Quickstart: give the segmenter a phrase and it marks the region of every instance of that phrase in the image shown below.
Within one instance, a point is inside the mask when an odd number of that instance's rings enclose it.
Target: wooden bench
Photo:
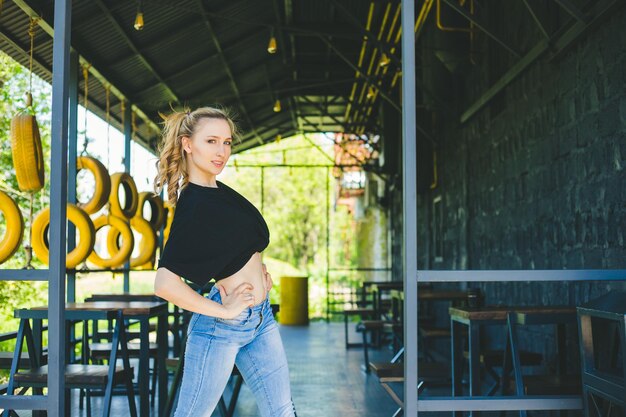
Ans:
[[[357,327],[357,331],[362,333],[362,344],[364,356],[364,363],[362,368],[366,373],[370,373],[369,360],[369,347],[371,344],[367,339],[367,334],[371,332],[377,332],[377,334],[386,333],[391,334],[394,339],[394,350],[397,350],[398,342],[398,332],[402,333],[402,324],[397,322],[393,322],[386,320],[362,320]],[[374,345],[379,346],[380,342],[379,341]]]
[[[502,368],[504,363],[505,355],[504,350],[487,350],[479,354],[479,362],[484,367],[487,374],[493,378],[494,383],[487,392],[487,396],[493,395],[498,390],[500,386],[502,376],[497,373],[493,368]],[[523,350],[519,352],[522,366],[540,366],[543,360],[543,355],[533,352]],[[465,360],[469,360],[469,351],[463,351],[463,356]]]
[[[393,415],[399,415],[404,406],[404,402],[389,385],[391,383],[404,383],[404,364],[398,362],[394,363],[386,362],[373,362],[368,365],[378,377],[381,385],[394,401],[401,408]],[[418,393],[422,391],[426,384],[449,384],[451,380],[450,368],[447,364],[438,362],[418,362]]]
[[[67,388],[78,388],[106,386],[109,379],[109,365],[91,365],[71,364],[66,366],[65,371],[65,380]],[[35,369],[23,370],[14,375],[14,380],[17,386],[37,386],[42,387],[47,386],[48,364]],[[126,376],[123,366],[116,366],[113,372],[113,385],[124,383]],[[134,369],[131,367],[129,373]]]
[[[0,369],[11,369],[11,365],[14,357],[14,352],[10,351],[4,351],[0,353]],[[31,364],[30,357],[28,352],[22,352],[18,364],[18,369],[25,369],[30,368]],[[47,362],[47,353],[44,353],[40,359],[40,364],[45,365]]]

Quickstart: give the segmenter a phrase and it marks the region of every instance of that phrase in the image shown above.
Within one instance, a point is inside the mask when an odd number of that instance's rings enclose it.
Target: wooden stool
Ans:
[[[353,347],[359,347],[363,345],[361,343],[357,343],[349,342],[348,329],[348,317],[354,316],[358,316],[362,319],[365,317],[371,318],[375,314],[375,310],[371,308],[358,308],[354,309],[347,309],[343,311],[344,317],[345,344],[346,349]]]

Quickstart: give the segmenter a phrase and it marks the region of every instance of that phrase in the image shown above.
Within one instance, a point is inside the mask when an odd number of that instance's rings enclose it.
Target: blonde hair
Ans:
[[[187,137],[191,138],[201,119],[208,118],[225,120],[229,125],[233,139],[239,137],[236,125],[228,111],[211,107],[202,107],[192,111],[185,109],[181,111],[174,111],[168,115],[160,114],[164,121],[164,126],[162,134],[162,140],[158,146],[159,158],[156,164],[157,172],[154,182],[155,194],[159,194],[167,183],[167,199],[172,205],[176,205],[179,189],[183,189],[188,183],[188,170],[182,143],[182,138]]]

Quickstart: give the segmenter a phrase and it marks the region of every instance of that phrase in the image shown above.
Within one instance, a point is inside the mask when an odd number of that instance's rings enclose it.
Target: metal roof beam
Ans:
[[[454,0],[443,0],[445,3],[458,13],[460,14],[482,31],[489,37],[499,44],[507,50],[517,58],[521,58],[520,53],[503,41],[489,30],[487,28],[485,24],[474,16],[469,14],[467,11]]]
[[[348,59],[341,51],[336,48],[333,44],[323,37],[318,37],[327,45],[347,64],[355,71],[360,74],[361,77],[367,81],[367,83],[377,89],[378,89],[380,96],[387,101],[397,110],[401,112],[400,106],[389,96],[380,89],[378,87],[375,83],[373,77],[369,76]]]
[[[259,144],[263,144],[263,140],[257,132],[251,119],[247,112],[244,104],[240,97],[240,92],[231,69],[224,54],[220,43],[217,37],[209,18],[209,14],[205,8],[202,0],[196,0],[196,3],[201,12],[202,18],[216,48],[222,60],[225,70],[229,77],[231,86],[239,102],[244,115],[251,128],[258,140]]]
[[[352,12],[345,7],[342,3],[337,0],[329,0],[351,23],[361,34],[360,39],[365,38],[367,41],[372,43],[389,57],[392,62],[399,68],[401,67],[401,60],[391,51],[391,47],[386,43],[378,39],[377,35],[366,28],[361,23],[353,14]]]
[[[315,88],[326,87],[343,84],[348,84],[354,81],[353,77],[348,79],[345,79],[326,82],[307,84],[282,88],[273,88],[274,92],[282,94],[286,97],[296,96],[298,92]],[[271,92],[264,88],[259,88],[239,96],[241,97],[252,97],[265,95]],[[211,95],[211,100],[227,103],[237,99],[235,95],[221,96]],[[191,107],[196,103],[206,103],[206,99],[202,98],[199,94],[186,100],[186,101]],[[208,92],[203,93],[203,95],[209,94],[210,89],[204,89]],[[341,96],[348,102],[348,98]],[[288,93],[294,93],[292,94],[286,94]]]
[[[181,26],[181,29],[173,32],[168,32],[167,35],[168,38],[179,38],[183,35],[187,34],[193,26],[203,24],[203,22],[199,21],[187,25]],[[118,64],[122,64],[127,61],[137,56],[134,52],[133,53],[121,55],[110,60]],[[142,50],[147,50],[158,47],[162,42],[162,38],[158,37],[159,40],[145,45],[141,45]],[[78,31],[75,27],[74,30],[78,32]],[[168,76],[163,79],[167,80]]]
[[[167,84],[151,63],[146,59],[133,42],[114,16],[110,12],[107,6],[103,2],[102,0],[95,0],[95,1],[102,11],[107,19],[111,22],[112,26],[125,41],[130,48],[137,56],[148,70],[164,87],[167,92],[176,103],[180,102],[179,98]]]
[[[353,40],[362,40],[362,35],[357,34],[353,30],[336,28],[330,29],[319,30],[319,28],[325,28],[329,24],[326,22],[321,22],[319,23],[299,24],[299,26],[279,26],[283,31],[291,33],[290,35],[306,37],[312,37],[323,36],[330,37]]]
[[[21,45],[20,46],[19,41],[10,36],[4,28],[0,26],[0,37],[12,47],[22,53],[27,57],[29,57],[29,53],[28,49],[31,46]],[[38,59],[36,55],[33,52],[33,62],[36,67],[43,72],[44,72],[47,77],[52,78],[52,68],[43,63],[43,60]]]
[[[333,120],[336,124],[343,127],[344,131],[348,131],[349,132],[350,130],[345,123],[339,120],[333,115],[331,115],[322,103],[317,103],[311,100],[305,96],[301,96],[302,99],[308,103],[311,104],[320,110],[324,116],[328,117]]]
[[[586,23],[587,20],[584,14],[572,3],[568,0],[554,0],[558,4],[577,20],[582,23]]]
[[[529,3],[528,0],[523,0],[523,2],[540,31],[545,39],[549,41],[550,37],[545,28],[541,22],[539,18]]]
[[[202,60],[174,74],[167,76],[164,80],[172,80],[173,78],[180,77],[194,68],[205,65],[205,60]],[[224,84],[225,80],[229,80],[227,75],[226,77],[218,79],[217,81],[207,87],[203,88],[205,92],[209,91]],[[258,66],[265,61],[261,61],[251,65],[247,68],[239,72],[240,77],[245,75],[246,72],[256,72]],[[295,65],[288,64],[283,68],[288,71],[295,70]],[[159,84],[154,84],[143,88],[145,91],[159,86]],[[327,85],[332,85],[336,81],[330,80]],[[354,77],[346,78],[346,80],[354,81]],[[325,81],[315,85],[323,86],[326,81]],[[199,95],[189,97],[192,99],[201,95]],[[240,94],[241,97],[245,97],[247,94]],[[320,67],[320,71],[323,71],[322,67]],[[309,71],[312,67],[308,67]],[[343,80],[338,81],[343,83]]]
[[[236,145],[234,149],[234,153],[238,153],[254,147],[256,140],[253,136],[245,139],[242,139],[241,143]],[[271,130],[276,129],[281,130],[280,124],[275,126],[269,126],[259,131],[261,134],[265,134]],[[286,130],[283,132],[285,137],[288,137],[298,132],[294,130]],[[271,142],[269,141],[262,144],[264,145]]]

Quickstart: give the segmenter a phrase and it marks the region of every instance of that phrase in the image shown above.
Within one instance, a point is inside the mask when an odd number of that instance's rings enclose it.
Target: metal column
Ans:
[[[131,150],[132,128],[132,119],[131,121],[132,114],[131,107],[133,106],[128,102],[125,108],[123,130],[124,128],[124,165],[126,173],[130,174],[131,162]],[[123,291],[126,293],[130,292],[130,277],[129,279],[130,271],[130,258],[124,265],[124,272]],[[117,192],[117,190],[112,190],[112,192]]]
[[[66,232],[65,227],[67,216],[66,210],[67,192],[67,175],[69,72],[69,61],[71,30],[71,0],[56,0],[54,4],[53,70],[52,85],[51,153],[51,169],[50,178],[54,179],[50,184],[50,205],[51,213],[49,246],[50,250],[48,305],[49,303],[49,321],[48,398],[47,415],[62,416],[66,414],[64,370],[66,361],[64,341],[65,329],[64,323],[66,258]]]
[[[68,203],[76,204],[77,200],[76,189],[77,179],[76,175],[77,171],[76,165],[77,153],[77,138],[78,134],[77,127],[78,93],[79,54],[74,50],[70,50],[69,80],[69,120],[68,133],[69,137],[68,142],[68,180],[67,199]],[[67,274],[67,302],[75,302],[76,290],[75,284],[76,276],[76,272],[71,272]],[[67,245],[68,253],[76,247],[76,227],[71,223],[68,224]]]
[[[326,274],[325,278],[326,292],[326,321],[329,322],[330,316],[329,282],[330,260],[330,252],[329,248],[330,242],[330,168],[327,167],[325,171],[326,177]]]
[[[403,205],[403,243],[402,260],[405,297],[404,312],[404,340],[405,346],[404,377],[404,416],[418,416],[418,350],[417,327],[418,320],[417,303],[417,214],[416,191],[416,130],[415,117],[416,101],[415,78],[415,39],[412,29],[415,23],[414,4],[413,0],[402,0],[401,9],[401,25],[403,29],[402,44],[402,133]]]

